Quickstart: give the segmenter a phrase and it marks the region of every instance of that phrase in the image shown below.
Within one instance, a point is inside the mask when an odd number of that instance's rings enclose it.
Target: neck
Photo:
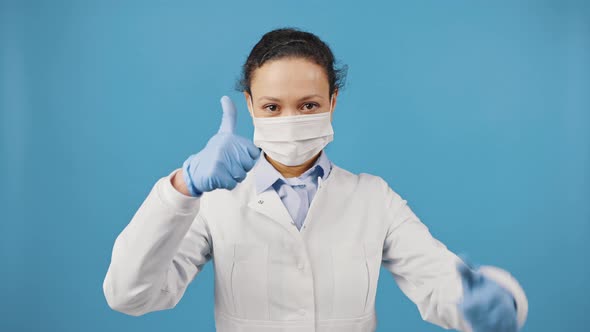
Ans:
[[[313,157],[307,161],[300,165],[292,166],[288,166],[280,163],[272,159],[264,153],[264,155],[269,163],[286,178],[297,177],[304,173],[306,171],[311,168],[311,167],[316,161],[320,157],[321,151]]]

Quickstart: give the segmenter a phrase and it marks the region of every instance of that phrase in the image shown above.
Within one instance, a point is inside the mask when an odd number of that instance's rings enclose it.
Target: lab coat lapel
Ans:
[[[251,189],[251,195],[248,203],[248,207],[278,223],[295,236],[299,236],[299,232],[295,226],[291,217],[287,209],[284,205],[279,196],[272,186],[261,192],[256,188],[256,177],[258,172],[260,172],[260,159],[253,168],[250,180],[252,184]],[[262,153],[260,158],[263,158]]]
[[[249,207],[280,224],[291,233],[296,236],[300,236],[299,232],[294,224],[292,219],[288,211],[281,200],[277,192],[272,187],[257,195],[254,189],[252,193],[253,197],[248,204]]]

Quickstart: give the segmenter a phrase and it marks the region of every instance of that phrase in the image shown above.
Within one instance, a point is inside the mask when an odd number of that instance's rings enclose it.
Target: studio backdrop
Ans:
[[[0,293],[0,331],[214,331],[213,267],[208,263],[175,308],[134,318],[109,309],[102,288],[115,238],[124,229],[157,180],[179,167],[189,155],[198,152],[218,129],[221,118],[220,96],[229,95],[238,107],[237,132],[251,139],[253,128],[243,95],[233,88],[249,51],[264,33],[278,27],[296,27],[318,35],[330,45],[339,63],[348,65],[348,75],[334,112],[334,140],[325,151],[335,164],[354,173],[365,172],[383,177],[439,240],[455,253],[466,253],[474,262],[502,267],[512,273],[523,286],[529,301],[529,315],[524,332],[586,331],[590,325],[590,43],[590,7],[588,1],[498,1],[484,4],[471,1],[368,2],[326,1],[5,1],[0,4],[0,213]],[[400,291],[391,275],[382,268],[377,293],[378,331],[439,331],[443,330],[422,320],[415,305]]]

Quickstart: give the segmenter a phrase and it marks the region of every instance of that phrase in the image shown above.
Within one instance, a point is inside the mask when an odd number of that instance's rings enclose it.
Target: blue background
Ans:
[[[590,321],[590,240],[590,10],[589,1],[494,1],[486,5],[465,1],[440,1],[363,3],[300,1],[216,1],[62,1],[3,1],[0,10],[1,204],[0,331],[213,331],[213,272],[211,264],[198,276],[176,308],[135,318],[110,310],[101,289],[114,241],[158,179],[181,165],[185,158],[201,149],[220,124],[220,96],[229,94],[239,107],[238,133],[251,138],[253,129],[242,94],[232,89],[249,51],[264,33],[276,27],[295,26],[316,33],[331,46],[337,58],[349,66],[347,84],[340,94],[334,120],[335,140],[326,149],[331,160],[347,170],[381,175],[402,196],[431,231],[454,252],[468,254],[476,263],[497,265],[513,273],[528,294],[530,313],[524,331],[587,331]],[[383,268],[377,296],[378,331],[442,331],[421,319],[416,307],[400,292],[391,276]]]

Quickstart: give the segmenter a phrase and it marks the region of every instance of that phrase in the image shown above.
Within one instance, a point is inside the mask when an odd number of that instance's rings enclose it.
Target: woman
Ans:
[[[174,307],[180,300],[189,284],[209,260],[213,259],[215,278],[215,318],[217,331],[375,331],[377,322],[374,305],[380,266],[390,271],[402,291],[416,304],[423,319],[442,327],[465,331],[515,331],[523,325],[527,314],[527,299],[518,282],[502,269],[486,266],[473,270],[431,235],[426,227],[397,193],[380,177],[364,173],[353,174],[333,164],[323,149],[333,138],[331,119],[346,70],[334,68],[334,57],[329,47],[313,34],[295,29],[277,29],[264,35],[251,52],[244,66],[239,88],[244,93],[255,128],[253,142],[235,134],[236,110],[229,97],[221,98],[223,114],[220,128],[201,151],[189,157],[180,168],[159,179],[128,225],[116,239],[103,287],[108,304],[115,310],[134,316]]]

